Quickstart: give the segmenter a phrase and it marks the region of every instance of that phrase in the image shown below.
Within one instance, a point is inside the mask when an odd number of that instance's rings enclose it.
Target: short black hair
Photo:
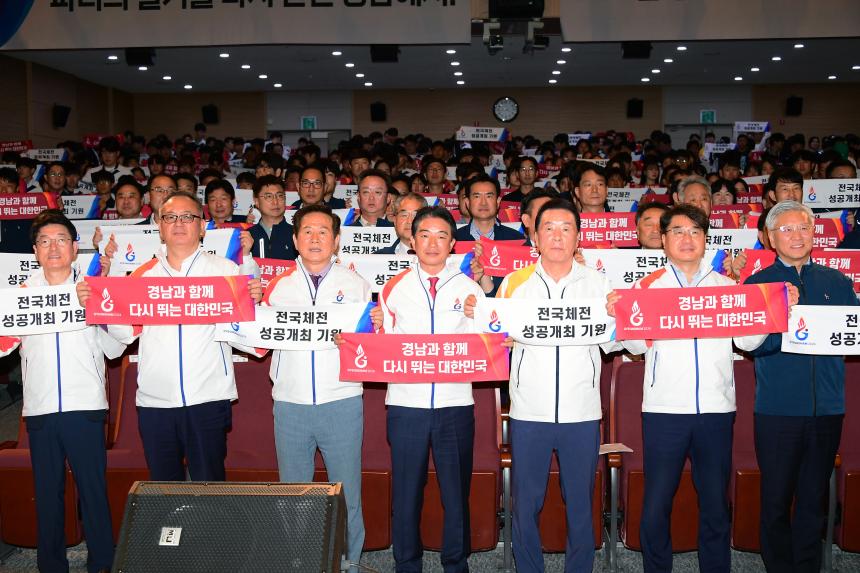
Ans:
[[[555,199],[560,198],[560,194],[555,189],[549,188],[535,188],[521,199],[520,204],[520,213],[527,213],[532,203],[537,199],[544,198]],[[503,195],[502,201],[505,200]]]
[[[607,179],[607,170],[596,163],[588,162],[579,162],[585,164],[579,166],[575,173],[575,178],[573,182],[575,187],[579,187],[582,178],[584,174],[590,171],[595,173],[598,176],[603,178],[605,183]]]
[[[538,212],[535,218],[534,226],[535,230],[539,227],[542,218],[545,212],[551,210],[562,210],[567,211],[573,214],[576,222],[577,230],[578,232],[581,228],[581,217],[579,212],[573,203],[565,199],[559,197],[559,198],[552,199],[543,205]]]
[[[99,152],[105,151],[112,152],[120,152],[120,144],[117,138],[112,136],[108,136],[101,139],[98,145]]]
[[[184,179],[193,183],[193,187],[196,189],[199,183],[197,179],[194,175],[187,173],[180,173],[175,174],[174,179],[178,185],[179,181]]]
[[[329,206],[322,204],[313,204],[304,206],[297,210],[293,218],[292,225],[293,229],[293,233],[297,238],[301,225],[302,219],[307,215],[314,213],[321,213],[326,215],[332,220],[332,232],[335,237],[339,235],[341,223],[340,218],[335,214]]]
[[[829,163],[826,169],[826,178],[831,178],[833,172],[836,168],[843,167],[848,167],[852,169],[854,173],[854,179],[857,175],[857,169],[855,165],[849,161],[845,159],[840,158]]]
[[[114,174],[106,170],[102,169],[92,173],[91,178],[93,185],[95,185],[101,181],[105,181],[109,182],[112,187],[115,182]]]
[[[444,160],[431,156],[424,156],[422,159],[422,174],[426,174],[428,169],[431,164],[436,163],[440,164],[443,168],[443,170],[447,170],[447,166]]]
[[[247,182],[253,186],[256,180],[256,175],[252,172],[246,171],[238,174],[236,180],[238,185]]]
[[[56,209],[45,209],[35,217],[30,228],[30,236],[31,242],[34,246],[39,233],[45,226],[54,224],[63,226],[68,230],[73,242],[77,240],[78,234],[74,224],[65,215],[62,210]]]
[[[666,234],[673,218],[676,216],[684,216],[690,219],[696,227],[701,228],[706,235],[709,230],[709,219],[705,212],[697,207],[687,204],[678,204],[669,209],[660,216],[660,226],[661,234]]]
[[[533,165],[536,171],[539,166],[537,159],[532,156],[522,156],[518,158],[517,169],[520,169],[524,161],[530,161]]]
[[[16,168],[24,166],[34,170],[38,167],[38,162],[34,159],[30,157],[25,156],[21,156],[15,161]]]
[[[341,174],[341,170],[340,166],[337,162],[329,160],[317,162],[317,166],[320,168],[324,175],[328,173],[333,174],[337,179]]]
[[[120,188],[126,186],[130,186],[136,189],[142,199],[145,192],[145,190],[135,178],[134,176],[130,175],[123,175],[118,179],[116,183],[111,190],[111,194],[115,196]]]
[[[204,193],[204,202],[208,202],[209,197],[215,190],[222,190],[229,195],[232,200],[235,200],[235,190],[233,186],[229,181],[222,179],[218,179],[211,181],[206,185]]]
[[[437,206],[428,206],[420,209],[416,214],[411,227],[413,236],[417,235],[419,225],[424,219],[433,218],[438,218],[443,220],[450,226],[452,239],[456,232],[456,224],[450,212],[445,207]]]
[[[383,171],[374,168],[370,168],[358,174],[352,174],[356,177],[356,181],[359,186],[361,182],[366,178],[372,176],[380,178],[385,182],[386,187],[390,187],[391,183],[391,179],[389,175]]]
[[[271,152],[267,152],[260,155],[257,163],[257,167],[259,167],[261,163],[265,162],[268,166],[275,170],[279,169],[283,169],[285,163],[284,158],[280,155]]]
[[[791,167],[781,167],[776,169],[771,173],[766,186],[766,190],[775,190],[777,182],[792,183],[803,185],[803,177],[798,171]]]
[[[14,184],[18,185],[20,178],[15,168],[7,167],[0,167],[0,180],[4,180]]]
[[[635,216],[635,222],[637,225],[646,212],[653,209],[660,210],[661,212],[665,212],[669,210],[668,205],[659,202],[653,201],[651,202],[639,203]]]
[[[710,191],[712,195],[720,190],[724,185],[733,198],[733,203],[737,203],[737,192],[734,185],[735,185],[736,181],[744,181],[741,179],[731,181],[723,178],[719,178],[710,184]]]
[[[253,195],[256,199],[263,187],[268,186],[277,186],[284,190],[285,190],[285,184],[283,180],[274,175],[265,175],[256,179],[253,186]]]
[[[501,188],[497,179],[486,174],[483,172],[471,178],[466,180],[464,184],[466,197],[470,197],[472,188],[476,183],[488,183],[492,185],[498,198],[501,194]]]

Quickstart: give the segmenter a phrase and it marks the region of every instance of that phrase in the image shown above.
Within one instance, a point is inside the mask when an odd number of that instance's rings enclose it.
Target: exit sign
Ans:
[[[317,116],[301,116],[301,130],[317,130]]]

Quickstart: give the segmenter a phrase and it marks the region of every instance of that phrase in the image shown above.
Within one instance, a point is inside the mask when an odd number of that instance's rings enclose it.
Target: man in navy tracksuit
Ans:
[[[818,572],[821,559],[821,538],[824,526],[824,501],[840,440],[845,407],[844,392],[845,377],[844,358],[840,356],[816,356],[781,352],[782,334],[772,334],[752,353],[756,363],[755,432],[756,455],[761,474],[761,535],[762,557],[768,572]],[[813,244],[814,220],[810,209],[794,201],[784,201],[771,208],[766,220],[770,242],[779,256],[774,264],[749,278],[747,284],[788,281],[799,287],[800,303],[806,305],[858,305],[850,278],[837,271],[814,263],[809,259]]]

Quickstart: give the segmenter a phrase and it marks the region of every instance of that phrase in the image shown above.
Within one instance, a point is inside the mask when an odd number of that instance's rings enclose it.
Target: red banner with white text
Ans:
[[[483,266],[484,272],[487,276],[498,277],[504,277],[512,272],[531,265],[537,262],[539,254],[536,248],[522,245],[522,241],[495,241],[483,238],[480,242],[484,248],[479,261]],[[455,244],[454,252],[458,254],[471,252],[476,242],[470,241],[460,241]]]
[[[582,213],[580,229],[581,233],[580,246],[584,248],[605,247],[639,247],[636,229],[635,213],[618,212],[620,213]]]
[[[840,249],[830,250],[814,249],[811,254],[812,259],[814,262],[841,272],[852,280],[855,292],[860,293],[860,250],[850,250]],[[776,256],[775,251],[756,249],[757,250],[745,249],[747,261],[740,274],[740,282],[744,282],[749,277],[770,266],[775,262]]]
[[[21,219],[30,219],[34,218],[45,209],[58,209],[58,204],[55,194],[44,192],[34,192],[30,193],[24,193],[0,195],[0,220]]]

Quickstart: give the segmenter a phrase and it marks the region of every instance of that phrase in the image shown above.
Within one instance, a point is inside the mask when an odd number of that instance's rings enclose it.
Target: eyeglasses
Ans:
[[[59,237],[55,238],[42,237],[35,239],[35,245],[40,248],[46,249],[50,247],[52,244],[56,244],[59,248],[63,248],[72,243],[72,239],[69,237]]]
[[[429,167],[425,170],[428,172],[440,173],[446,170],[440,167]]]
[[[396,217],[402,219],[413,218],[417,215],[417,211],[411,210],[401,210],[397,212]]]
[[[814,226],[809,224],[798,224],[796,225],[783,225],[778,227],[777,226],[775,230],[787,235],[797,232],[804,235],[812,233],[814,230]]]
[[[526,172],[535,172],[536,170],[535,168],[531,167],[521,167],[520,166],[519,171]]]
[[[150,187],[150,193],[165,194],[175,192],[178,190],[174,187]]]
[[[185,224],[190,224],[196,219],[202,219],[201,216],[189,213],[178,214],[174,213],[168,213],[161,215],[161,220],[166,224],[175,224],[178,220]]]
[[[280,193],[263,193],[258,196],[265,201],[269,202],[276,201],[281,202],[286,200],[286,194],[282,192]]]
[[[323,185],[323,181],[319,180],[306,180],[304,179],[300,181],[301,188],[307,189],[312,187],[315,189],[322,189]]]
[[[685,235],[687,235],[693,239],[697,239],[704,236],[704,232],[701,228],[695,227],[674,227],[667,230],[668,234],[675,238],[680,238]]]
[[[62,173],[54,172],[50,172],[46,174],[49,177],[60,178],[64,178],[66,174]]]

